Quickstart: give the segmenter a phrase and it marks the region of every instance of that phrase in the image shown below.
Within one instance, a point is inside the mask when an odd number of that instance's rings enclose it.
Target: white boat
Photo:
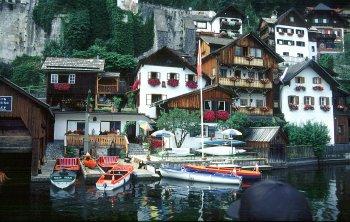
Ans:
[[[184,180],[202,182],[209,183],[230,184],[241,184],[242,180],[242,177],[230,174],[231,175],[225,174],[211,174],[196,172],[187,171],[183,168],[179,169],[165,168],[159,168],[160,172],[163,177],[170,178],[180,179]]]
[[[206,154],[218,156],[222,156],[231,155],[240,154],[246,152],[246,150],[242,149],[236,149],[235,147],[225,146],[213,146],[211,147],[207,147],[203,149],[198,149],[195,151],[200,152]]]
[[[52,184],[61,189],[67,188],[68,187],[75,183],[76,177],[76,173],[68,170],[62,170],[58,171],[54,171],[50,176],[50,180]]]
[[[96,188],[99,190],[110,191],[122,186],[127,183],[130,179],[131,175],[133,171],[133,166],[129,165],[115,165],[111,170],[107,171],[107,173],[101,176],[97,182],[96,183]]]

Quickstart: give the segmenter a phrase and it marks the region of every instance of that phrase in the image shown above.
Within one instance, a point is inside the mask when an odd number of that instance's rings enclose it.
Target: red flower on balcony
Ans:
[[[298,105],[297,104],[289,103],[289,107],[291,111],[296,110],[298,110]]]
[[[306,90],[305,86],[299,85],[295,87],[295,90],[298,91],[305,91]]]
[[[191,89],[196,89],[198,86],[197,82],[193,81],[187,81],[186,84],[187,87]]]
[[[179,84],[179,80],[175,79],[169,79],[167,82],[168,85],[172,87],[177,87]]]
[[[260,82],[265,85],[266,84],[270,82],[269,79],[263,78],[265,79],[260,79]]]
[[[245,79],[246,82],[250,84],[254,82],[254,78],[249,78]]]
[[[330,106],[328,105],[321,105],[320,108],[321,110],[326,111],[324,112],[330,111]]]
[[[266,106],[262,106],[261,108],[260,106],[260,110],[263,112],[268,112],[269,110],[270,109]]]
[[[305,104],[304,106],[304,110],[314,110],[314,106],[313,105]]]
[[[203,118],[205,122],[214,122],[216,120],[216,116],[214,111],[210,110],[206,111],[205,111],[203,115]]]
[[[216,113],[216,117],[218,120],[222,120],[226,121],[229,117],[229,113],[226,111],[224,111],[220,110],[222,111],[217,111]]]
[[[57,83],[53,84],[55,90],[62,91],[68,91],[70,88],[70,84],[68,83]]]
[[[160,80],[157,78],[152,79],[154,78],[150,79],[148,79],[148,81],[149,85],[150,85],[154,87],[160,85]]]
[[[319,85],[315,85],[317,86],[313,86],[313,90],[318,91],[323,91],[324,90],[323,86]]]

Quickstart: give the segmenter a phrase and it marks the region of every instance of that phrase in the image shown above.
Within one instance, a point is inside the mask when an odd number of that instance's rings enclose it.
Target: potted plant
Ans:
[[[198,86],[197,82],[193,81],[187,81],[186,84],[187,87],[191,89],[196,89]]]
[[[296,91],[305,91],[306,89],[306,87],[301,85],[297,85],[295,88]]]
[[[246,56],[246,58],[245,56],[246,60],[251,61],[255,58],[252,56]]]
[[[314,106],[309,104],[305,104],[304,106],[304,110],[314,110]]]
[[[168,85],[172,87],[177,87],[179,84],[179,80],[175,79],[169,79],[167,82]]]
[[[152,79],[148,79],[149,86],[150,85],[154,87],[160,85],[160,80],[157,78],[150,78]]]
[[[318,91],[323,91],[324,90],[323,86],[319,85],[315,85],[317,86],[313,86],[313,90]]]
[[[288,37],[289,36],[292,36],[293,34],[294,33],[287,32]]]
[[[291,111],[296,110],[298,110],[298,105],[297,104],[289,103],[289,107]]]

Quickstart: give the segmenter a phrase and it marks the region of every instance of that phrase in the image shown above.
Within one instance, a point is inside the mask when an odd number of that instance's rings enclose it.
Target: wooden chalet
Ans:
[[[288,143],[288,138],[284,131],[283,131],[281,127],[277,126],[273,126],[271,127],[250,127],[248,130],[248,135],[245,141],[246,141],[246,146],[252,148],[284,148]]]
[[[54,117],[47,104],[35,98],[13,83],[6,79],[0,76],[0,152],[2,157],[5,156],[12,155],[11,159],[14,159],[11,162],[20,164],[21,159],[19,156],[25,155],[29,157],[25,159],[31,159],[31,175],[37,175],[40,164],[43,164],[45,153],[47,143],[53,140]],[[0,162],[4,162],[1,158]]]
[[[265,116],[273,114],[273,107],[278,105],[278,101],[274,101],[273,96],[274,81],[278,82],[278,64],[284,60],[277,54],[256,35],[253,33],[249,33],[238,38],[227,45],[209,54],[202,59],[202,65],[203,73],[212,79],[212,83],[230,87],[236,96],[234,104],[233,111],[242,112],[251,115]]]
[[[334,95],[333,93],[334,99],[333,104],[334,121],[335,143],[340,144],[348,144],[350,141],[349,129],[350,123],[349,125],[350,119],[350,93],[346,91],[339,88],[333,91]]]
[[[224,46],[229,44],[234,41],[232,38],[223,38],[205,35],[201,35],[203,36],[200,36],[201,41],[200,44],[201,49],[202,57],[204,57],[217,50]]]
[[[57,109],[63,111],[82,111],[86,109],[85,102],[87,98],[89,89],[90,91],[95,103],[95,110],[102,109],[112,110],[112,100],[114,96],[123,95],[127,89],[127,85],[125,81],[120,80],[119,73],[104,72],[105,61],[100,59],[89,59],[67,58],[58,58],[48,57],[43,64],[42,69],[47,73],[47,102],[51,107],[53,109]]]

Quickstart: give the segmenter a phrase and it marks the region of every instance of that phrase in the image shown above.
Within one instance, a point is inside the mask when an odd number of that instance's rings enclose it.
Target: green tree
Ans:
[[[243,113],[236,112],[236,113],[231,114],[230,118],[223,122],[224,121],[220,121],[218,124],[219,127],[228,129],[228,128],[232,129],[236,129],[242,133],[243,137],[246,136],[246,129],[249,125],[249,120],[247,115]]]
[[[9,79],[10,77],[11,79],[12,73],[12,68],[11,64],[6,63],[4,62],[0,62],[0,76],[2,76]]]
[[[66,54],[64,48],[63,44],[59,42],[52,40],[50,40],[46,42],[45,45],[43,52],[43,56],[46,57],[65,57]]]
[[[161,114],[157,121],[157,128],[160,129],[164,129],[171,132],[175,135],[175,142],[177,147],[179,148],[183,144],[184,140],[189,133],[192,132],[198,132],[200,128],[200,116],[199,112],[195,111],[196,112],[191,112],[187,110],[181,109],[172,109],[174,110],[170,110],[167,114],[166,112],[161,112]]]
[[[16,58],[12,63],[12,75],[10,79],[13,82],[22,87],[33,86],[44,86],[45,84],[45,76],[42,70],[41,69],[41,63],[42,65],[41,57],[35,56],[30,56],[24,55],[20,57],[16,57]]]
[[[322,67],[332,70],[334,69],[334,59],[332,55],[328,54],[325,54],[321,55],[318,61],[318,62]]]

